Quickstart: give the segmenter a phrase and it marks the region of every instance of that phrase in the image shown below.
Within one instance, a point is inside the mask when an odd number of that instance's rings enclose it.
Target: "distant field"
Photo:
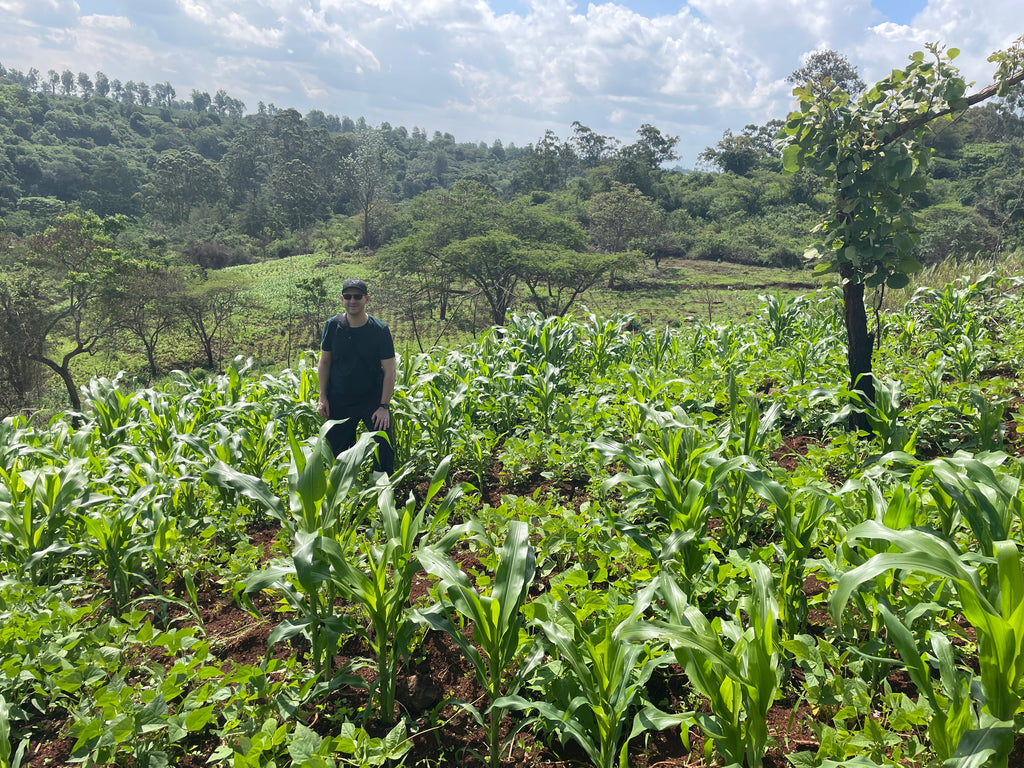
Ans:
[[[720,262],[672,259],[663,261],[657,270],[652,264],[645,264],[636,275],[625,277],[619,289],[610,290],[603,286],[593,291],[581,301],[600,316],[615,313],[632,313],[644,321],[657,326],[676,323],[692,318],[722,322],[741,319],[755,313],[762,303],[759,297],[768,294],[788,296],[814,291],[824,283],[813,277],[810,269],[786,269],[752,266]]]
[[[373,291],[371,311],[389,323],[400,350],[413,352],[468,343],[488,326],[487,315],[483,308],[463,305],[455,322],[443,324],[433,317],[404,318],[393,303],[403,286],[383,285],[367,259],[339,259],[320,254],[309,254],[225,269],[210,275],[210,286],[230,286],[244,290],[241,299],[261,308],[251,322],[244,322],[233,342],[238,354],[255,354],[263,360],[286,351],[286,343],[281,337],[282,320],[287,314],[299,280],[321,275],[327,279],[332,295],[340,293],[341,283],[350,276],[365,278]],[[580,296],[576,311],[588,310],[603,316],[619,313],[636,315],[642,322],[658,326],[675,325],[694,317],[719,322],[742,319],[756,312],[761,303],[758,297],[767,294],[793,295],[810,292],[821,286],[808,269],[792,270],[715,262],[673,259],[663,261],[658,269],[646,262],[636,272],[620,276],[611,290],[603,283]],[[530,306],[524,302],[521,309],[528,310]]]
[[[446,324],[431,316],[412,318],[401,313],[396,302],[407,286],[383,285],[367,257],[335,258],[322,253],[301,255],[209,272],[208,286],[239,288],[242,317],[233,334],[225,342],[222,354],[224,363],[237,355],[254,356],[262,369],[296,364],[305,350],[315,350],[316,328],[304,328],[288,336],[285,325],[301,279],[324,275],[332,298],[336,297],[345,278],[355,276],[366,279],[374,293],[370,311],[385,320],[392,329],[398,351],[404,354],[468,345],[488,327],[488,315],[482,305],[464,301]],[[696,320],[719,323],[742,320],[758,313],[763,296],[773,294],[785,297],[809,293],[834,282],[834,277],[815,278],[810,269],[785,269],[696,260],[667,259],[657,268],[648,261],[633,273],[620,275],[610,290],[604,282],[578,298],[576,313],[589,311],[603,317],[617,314],[633,314],[643,323],[656,327],[677,326]],[[962,276],[978,276],[994,268],[1002,274],[1020,273],[1022,265],[1020,256],[995,263],[986,260],[966,264],[948,263],[921,272],[907,290],[887,292],[884,303],[886,310],[896,310],[906,302],[918,285],[941,285]],[[146,379],[144,356],[130,346],[82,360],[75,373],[82,384],[92,375],[114,376],[119,370],[127,370],[129,379]],[[167,338],[164,371],[189,364],[191,341],[182,337]],[[329,310],[340,310],[340,301]]]

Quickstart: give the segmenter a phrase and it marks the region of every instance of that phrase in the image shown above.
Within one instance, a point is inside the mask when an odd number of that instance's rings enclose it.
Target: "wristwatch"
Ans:
[[[380,403],[377,408],[383,408],[387,410],[389,410],[389,404],[385,403]]]

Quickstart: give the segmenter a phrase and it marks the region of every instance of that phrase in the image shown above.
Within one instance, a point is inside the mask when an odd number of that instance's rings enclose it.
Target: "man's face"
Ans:
[[[364,307],[368,299],[368,295],[361,292],[355,289],[346,290],[346,291],[341,295],[347,312],[358,314]]]

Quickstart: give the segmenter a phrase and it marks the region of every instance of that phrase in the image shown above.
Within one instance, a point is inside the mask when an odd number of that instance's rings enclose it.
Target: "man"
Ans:
[[[357,427],[361,420],[371,431],[386,433],[388,439],[378,436],[374,470],[392,474],[394,469],[394,453],[390,409],[396,378],[396,362],[393,340],[388,326],[368,313],[369,293],[366,282],[351,277],[344,282],[342,293],[345,312],[327,320],[323,331],[318,369],[319,398],[318,411],[323,419],[346,420],[328,430],[327,437],[335,456],[355,444]]]

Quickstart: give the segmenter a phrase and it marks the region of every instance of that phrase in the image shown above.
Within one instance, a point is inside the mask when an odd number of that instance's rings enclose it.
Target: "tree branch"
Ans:
[[[1002,83],[994,83],[969,96],[965,100],[967,109],[994,96],[1003,85],[1012,86],[1024,82],[1024,69]],[[958,111],[950,106],[938,112],[922,114],[912,120],[900,124],[898,131],[887,143],[891,143],[893,139],[899,138],[933,120]]]

